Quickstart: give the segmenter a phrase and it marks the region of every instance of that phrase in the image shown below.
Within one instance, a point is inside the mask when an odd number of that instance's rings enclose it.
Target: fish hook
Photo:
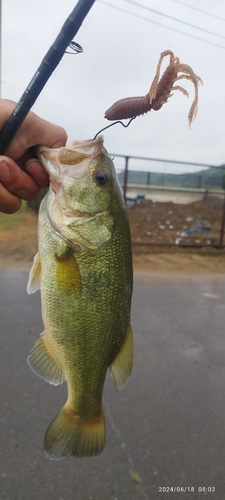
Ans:
[[[99,131],[97,133],[94,137],[93,140],[95,140],[99,134],[110,127],[115,125],[119,123],[120,124],[125,128],[127,128],[130,124],[130,123],[137,117],[135,116],[131,118],[127,124],[124,124],[122,121],[118,120],[103,128]]]

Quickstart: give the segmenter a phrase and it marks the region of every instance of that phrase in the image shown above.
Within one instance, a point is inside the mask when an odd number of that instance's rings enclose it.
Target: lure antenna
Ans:
[[[79,0],[77,4],[65,22],[60,32],[52,45],[46,54],[37,70],[7,121],[0,132],[0,154],[4,153],[28,113],[48,80],[62,58],[67,48],[78,31],[82,23],[95,1],[96,0]],[[72,46],[77,53],[82,52],[82,47],[74,42]]]

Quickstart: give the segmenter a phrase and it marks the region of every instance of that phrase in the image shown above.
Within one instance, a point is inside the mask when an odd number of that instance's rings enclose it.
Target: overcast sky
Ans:
[[[108,152],[222,165],[225,161],[225,5],[224,0],[117,0],[97,0],[76,36],[76,41],[83,46],[84,52],[79,55],[65,55],[32,108],[34,112],[46,119],[62,125],[66,130],[71,141],[92,138],[97,131],[109,123],[104,117],[104,111],[120,98],[146,94],[153,79],[160,53],[169,48],[184,63],[190,65],[196,74],[202,78],[204,85],[199,88],[198,114],[190,130],[187,117],[194,95],[194,85],[185,79],[181,83],[190,93],[189,100],[178,90],[158,112],[153,111],[133,121],[127,130],[118,125],[104,132],[105,146]],[[2,71],[1,96],[18,101],[50,46],[54,41],[66,19],[75,6],[75,0],[2,0]],[[170,58],[166,58],[163,69],[167,66]]]

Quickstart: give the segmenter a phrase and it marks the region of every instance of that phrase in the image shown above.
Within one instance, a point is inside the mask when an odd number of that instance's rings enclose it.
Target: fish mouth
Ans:
[[[39,146],[35,148],[36,154],[43,167],[49,175],[51,180],[61,180],[62,176],[66,175],[73,178],[81,178],[87,173],[89,166],[93,159],[99,155],[103,147],[103,137],[100,136],[94,140],[88,140],[67,142],[65,147],[53,149],[43,146]]]
[[[85,154],[86,156],[91,155],[98,153],[96,150],[101,149],[104,141],[103,136],[99,136],[94,140],[91,139],[79,141],[73,140],[75,141],[67,141],[66,145],[64,147],[53,149],[55,148],[50,148],[46,146],[41,146],[41,145],[34,147],[36,154],[43,154],[44,152],[61,151],[69,151],[76,152],[80,154]]]

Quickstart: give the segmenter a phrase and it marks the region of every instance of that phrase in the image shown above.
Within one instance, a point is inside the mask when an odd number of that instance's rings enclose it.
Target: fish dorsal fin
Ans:
[[[33,264],[30,271],[29,276],[27,287],[27,293],[29,294],[34,293],[38,290],[40,289],[41,269],[41,261],[40,257],[39,252],[35,255],[33,262]]]
[[[131,325],[129,324],[125,337],[124,341],[116,357],[110,366],[110,372],[114,386],[115,386],[116,390],[121,390],[126,384],[129,378],[132,369],[133,359],[133,338]]]
[[[58,362],[55,358],[46,340],[44,331],[41,337],[36,342],[29,355],[27,360],[29,365],[33,372],[51,384],[56,385],[62,384],[66,380],[62,369]]]

